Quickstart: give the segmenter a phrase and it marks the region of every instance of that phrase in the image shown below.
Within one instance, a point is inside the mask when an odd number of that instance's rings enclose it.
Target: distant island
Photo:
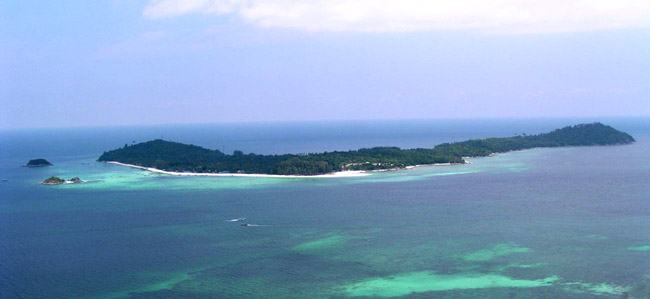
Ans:
[[[118,162],[130,166],[174,172],[208,173],[235,173],[281,175],[319,175],[352,170],[362,171],[375,170],[398,169],[419,165],[442,164],[457,164],[466,163],[463,157],[483,157],[498,153],[527,149],[545,147],[583,146],[629,144],[635,141],[633,137],[601,123],[591,123],[565,127],[548,133],[499,138],[473,139],[461,142],[444,143],[432,148],[401,149],[397,147],[383,147],[365,148],[357,150],[302,154],[260,155],[236,151],[231,155],[197,146],[168,141],[159,139],[120,148],[103,153],[97,160],[107,162]]]
[[[41,167],[50,166],[54,165],[52,164],[48,161],[46,159],[38,158],[40,159],[35,159],[29,160],[27,164],[23,165],[25,167]]]
[[[81,183],[83,182],[80,178],[76,177],[72,178],[69,180],[65,180],[55,176],[51,176],[39,184],[46,185],[55,185],[66,184]]]

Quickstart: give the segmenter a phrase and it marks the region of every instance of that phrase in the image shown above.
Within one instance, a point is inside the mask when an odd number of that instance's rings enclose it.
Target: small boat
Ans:
[[[227,220],[225,221],[230,222],[239,222],[244,221],[247,219],[244,217],[240,218],[238,218]]]
[[[251,226],[247,223],[242,223],[241,226]]]
[[[2,179],[2,182],[7,182],[9,180],[7,179]]]

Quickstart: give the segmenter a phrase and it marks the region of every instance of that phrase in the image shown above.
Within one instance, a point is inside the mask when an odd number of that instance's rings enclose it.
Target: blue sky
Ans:
[[[104,1],[2,1],[0,8],[0,128],[11,128],[182,123],[362,119],[402,119],[650,116],[650,2],[633,0],[493,1],[462,0],[450,1],[321,0],[305,1],[283,0],[177,0],[143,1],[108,0]]]

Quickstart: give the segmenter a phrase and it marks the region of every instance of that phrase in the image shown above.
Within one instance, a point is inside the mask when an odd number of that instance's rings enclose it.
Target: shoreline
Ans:
[[[462,165],[471,164],[467,161],[464,163],[440,163],[416,165],[407,166],[403,168],[380,169],[376,170],[354,170],[342,171],[318,175],[285,175],[263,174],[231,173],[204,173],[182,172],[167,171],[151,167],[147,167],[113,161],[106,161],[105,163],[129,167],[139,169],[156,173],[177,176],[198,176],[221,177],[246,177],[269,178],[333,178],[356,177],[368,176],[373,172],[384,172],[391,171],[408,170],[421,167],[440,166],[445,166]]]
[[[231,173],[203,173],[181,172],[167,171],[154,168],[141,166],[113,161],[108,161],[103,163],[125,166],[157,173],[178,176],[198,176],[221,177],[246,177],[269,178],[331,178],[354,177],[367,176],[371,175],[365,171],[343,171],[319,175],[284,175],[262,174]]]
[[[61,185],[72,184],[78,184],[83,183],[83,181],[79,182],[75,182],[71,180],[65,180],[64,182],[60,183],[51,183],[39,182],[38,184],[42,185],[51,186]]]
[[[583,147],[581,146],[561,146],[559,147],[537,147],[501,152],[490,153],[488,156],[470,156],[462,157],[465,163],[445,163],[423,164],[413,165],[402,168],[396,168],[372,170],[356,170],[342,171],[318,175],[284,175],[262,174],[232,173],[203,173],[181,172],[166,171],[150,167],[146,167],[114,161],[105,161],[104,163],[129,167],[148,171],[156,173],[178,176],[199,176],[222,177],[246,177],[269,178],[333,178],[356,177],[368,176],[373,172],[380,172],[406,170],[422,167],[437,166],[449,166],[473,164],[467,159],[472,159],[489,158],[497,156],[501,154],[506,154],[516,152],[522,152],[531,150],[553,148],[562,148]],[[610,145],[599,145],[606,146],[627,145],[625,144],[614,144]]]

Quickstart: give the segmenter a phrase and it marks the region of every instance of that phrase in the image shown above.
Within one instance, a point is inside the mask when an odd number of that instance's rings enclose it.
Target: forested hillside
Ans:
[[[98,161],[113,161],[171,171],[185,171],[206,173],[231,172],[290,175],[315,175],[347,170],[369,170],[402,168],[408,166],[439,163],[464,163],[463,157],[487,156],[491,154],[540,147],[582,146],[624,144],[635,142],[632,136],[600,123],[592,123],[565,127],[548,133],[510,137],[480,139],[441,144],[431,149],[401,149],[397,147],[378,147],[355,150],[305,154],[261,155],[236,151],[231,155],[197,146],[162,140],[158,139],[105,152],[99,157]]]

